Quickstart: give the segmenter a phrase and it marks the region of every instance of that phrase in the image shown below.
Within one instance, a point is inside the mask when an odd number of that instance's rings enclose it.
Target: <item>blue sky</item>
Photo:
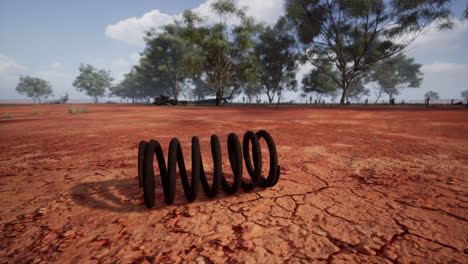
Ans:
[[[158,0],[148,1],[144,0],[134,1],[125,0],[103,1],[72,1],[46,0],[40,1],[13,0],[0,2],[0,100],[17,99],[26,98],[16,93],[15,88],[20,74],[40,77],[49,81],[53,87],[55,97],[63,96],[67,90],[72,99],[88,99],[85,94],[77,92],[71,84],[78,73],[79,63],[85,63],[109,70],[117,81],[138,61],[139,53],[145,48],[141,38],[144,31],[152,27],[156,27],[172,21],[185,9],[194,8],[205,16],[210,16],[209,3],[213,0]],[[444,98],[459,98],[460,91],[468,89],[468,26],[467,22],[457,22],[454,30],[445,32],[437,32],[428,28],[426,34],[421,36],[406,54],[415,58],[418,63],[423,64],[424,82],[420,89],[408,89],[398,98],[421,99],[423,94],[429,90],[437,91]],[[249,7],[249,14],[264,22],[273,23],[282,13],[282,0],[236,0],[240,5]],[[458,17],[466,5],[466,1],[454,1],[452,8]],[[304,65],[299,72],[298,76],[307,71],[310,67]],[[288,94],[289,99],[295,99],[298,95]]]

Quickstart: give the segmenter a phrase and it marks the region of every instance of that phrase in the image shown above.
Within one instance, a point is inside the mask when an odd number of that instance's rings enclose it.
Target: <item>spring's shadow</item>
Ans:
[[[92,208],[117,212],[139,212],[149,210],[144,206],[143,195],[143,189],[139,188],[138,183],[138,177],[130,179],[126,179],[99,181],[80,183],[72,187],[69,191],[74,202],[79,205]],[[226,198],[228,196],[240,196],[246,193],[241,187],[234,195],[229,195],[221,188],[216,197],[212,198],[207,197],[200,185],[199,192],[197,198],[193,203],[208,202]],[[152,210],[157,210],[166,207],[159,174],[155,174],[156,194],[156,202]],[[177,176],[176,183],[176,191],[175,198],[173,206],[183,205],[189,203],[186,199],[179,176]],[[224,173],[228,181],[232,178],[232,174]],[[260,192],[263,188],[255,188],[252,192]],[[211,185],[211,177],[207,174],[207,176]],[[188,175],[191,175],[191,171],[187,171]]]

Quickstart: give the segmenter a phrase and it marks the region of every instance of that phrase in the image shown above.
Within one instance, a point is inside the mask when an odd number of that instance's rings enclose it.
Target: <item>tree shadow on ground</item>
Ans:
[[[122,179],[99,181],[80,183],[72,187],[69,191],[74,202],[79,205],[91,208],[117,212],[140,212],[148,210],[144,205],[143,194],[143,189],[139,187],[137,177],[130,179]],[[158,210],[167,207],[164,200],[164,197],[159,175],[155,175],[156,193],[156,201],[155,206],[150,210]],[[212,198],[207,197],[200,185],[199,193],[194,203],[207,202],[214,201],[225,198],[229,195],[221,188],[216,197]],[[177,176],[176,183],[176,190],[175,199],[173,205],[178,206],[190,203],[186,199],[179,176]],[[240,187],[237,192],[231,196],[237,197],[247,193]],[[232,178],[232,174],[224,173],[229,182]],[[260,192],[263,188],[256,188],[253,192]],[[208,179],[211,185],[211,177],[207,175]],[[189,171],[187,175],[192,175]]]

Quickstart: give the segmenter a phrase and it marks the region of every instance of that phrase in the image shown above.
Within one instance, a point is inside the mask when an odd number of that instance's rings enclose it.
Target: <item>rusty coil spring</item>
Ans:
[[[211,148],[214,167],[212,186],[210,186],[206,177],[201,156],[199,140],[196,136],[192,137],[192,172],[190,185],[188,178],[181,146],[177,138],[173,138],[170,142],[168,153],[168,160],[167,167],[161,146],[158,141],[152,140],[148,142],[142,140],[139,145],[138,156],[138,166],[139,186],[144,190],[144,201],[147,208],[153,208],[155,201],[155,192],[154,169],[153,165],[154,155],[156,156],[159,169],[165,202],[169,205],[173,203],[175,197],[176,167],[177,163],[182,184],[185,195],[188,201],[193,201],[197,198],[200,182],[204,191],[208,197],[213,197],[217,195],[220,185],[229,194],[234,194],[241,185],[244,190],[251,190],[257,186],[263,188],[275,186],[278,181],[280,173],[280,167],[278,164],[276,146],[270,134],[263,129],[255,133],[251,131],[246,132],[243,138],[243,144],[242,149],[237,135],[233,133],[229,134],[228,139],[228,155],[234,178],[232,185],[228,183],[222,171],[222,160],[220,143],[217,135],[211,135]],[[269,173],[266,179],[262,174],[262,155],[259,141],[262,137],[268,145],[270,161]],[[248,173],[252,181],[248,182],[244,181],[242,177],[243,171],[243,164],[242,159],[244,159]],[[253,166],[250,158],[249,143],[252,144],[252,152]]]

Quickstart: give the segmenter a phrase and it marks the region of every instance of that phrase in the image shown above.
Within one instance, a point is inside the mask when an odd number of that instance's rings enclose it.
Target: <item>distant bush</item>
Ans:
[[[3,114],[3,118],[10,118],[13,116],[9,113],[7,112]]]
[[[88,113],[88,112],[87,108],[83,107],[80,107],[79,112],[80,113]]]
[[[72,114],[76,114],[77,113],[76,109],[72,108],[70,108],[69,107],[68,112]]]
[[[33,109],[32,114],[37,115],[35,114],[39,114],[40,113],[36,110],[34,110]]]

